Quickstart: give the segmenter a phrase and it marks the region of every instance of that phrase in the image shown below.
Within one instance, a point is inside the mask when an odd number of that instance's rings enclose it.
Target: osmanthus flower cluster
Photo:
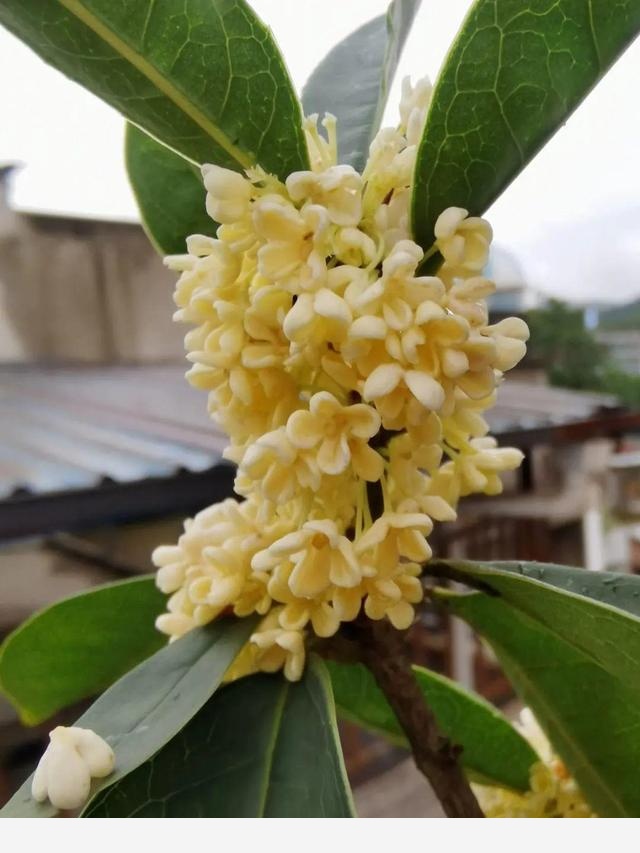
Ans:
[[[522,794],[502,788],[476,784],[472,786],[485,815],[491,818],[592,818],[598,816],[591,808],[584,798],[575,781],[560,758],[555,755],[549,742],[530,709],[526,708],[521,712],[517,727],[542,759],[532,767],[530,774],[530,790]]]
[[[426,540],[436,521],[454,520],[458,498],[474,493],[497,494],[501,489],[499,473],[517,467],[522,455],[513,448],[498,449],[483,418],[503,374],[523,357],[529,330],[516,317],[490,325],[485,301],[495,286],[483,276],[492,235],[489,223],[456,207],[444,211],[436,223],[434,247],[426,254],[410,237],[409,208],[414,160],[432,88],[426,80],[413,87],[404,81],[400,126],[379,131],[362,174],[336,162],[336,119],[311,116],[304,122],[312,170],[294,173],[283,182],[255,167],[243,175],[212,165],[202,167],[208,213],[219,225],[216,239],[195,234],[187,240],[188,255],[168,257],[168,265],[181,273],[176,289],[177,319],[195,326],[186,336],[191,384],[209,392],[209,413],[231,438],[226,455],[238,465],[235,490],[244,500],[226,500],[189,519],[177,544],[154,551],[159,588],[172,596],[157,628],[174,638],[231,611],[241,617],[256,613],[264,617],[230,675],[283,668],[287,679],[298,680],[303,670],[307,636],[329,637],[363,610],[370,619],[388,619],[398,629],[408,628],[423,594],[419,577],[432,552]],[[437,275],[422,275],[421,264],[437,251],[443,259]]]

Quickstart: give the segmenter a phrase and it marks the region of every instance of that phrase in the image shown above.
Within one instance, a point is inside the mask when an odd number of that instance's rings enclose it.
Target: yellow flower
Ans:
[[[362,230],[355,227],[342,227],[335,232],[332,241],[332,249],[337,259],[346,265],[351,265],[365,267],[373,266],[378,256],[378,248],[374,240]]]
[[[430,558],[431,550],[426,539],[433,527],[432,521],[426,514],[418,512],[413,501],[405,501],[394,511],[386,511],[355,541],[355,551],[366,563],[367,559],[382,574],[395,570],[402,557],[412,561],[422,562]],[[367,557],[375,548],[375,558]]]
[[[287,314],[283,324],[283,330],[288,340],[298,343],[320,344],[324,342],[339,343],[345,339],[352,319],[350,310],[344,299],[328,288],[323,288],[314,293],[304,293],[298,297],[294,305]]]
[[[242,175],[210,164],[202,168],[209,214],[219,223],[215,238],[195,234],[187,240],[187,253],[166,260],[180,275],[176,289],[177,319],[194,325],[185,338],[191,384],[208,392],[208,409],[215,422],[230,435],[224,456],[239,465],[234,488],[246,501],[225,501],[188,520],[177,544],[156,549],[157,584],[170,598],[156,625],[173,639],[230,611],[240,618],[258,612],[264,619],[226,675],[227,681],[257,671],[283,669],[287,678],[299,679],[304,665],[306,632],[327,638],[360,613],[407,629],[423,596],[419,575],[432,552],[426,539],[434,523],[454,520],[459,498],[478,491],[495,495],[501,488],[500,474],[520,463],[520,451],[496,448],[483,414],[495,401],[495,386],[524,353],[528,330],[516,317],[489,325],[486,300],[496,286],[481,275],[492,236],[489,224],[457,207],[444,211],[435,224],[436,247],[444,259],[437,276],[418,275],[424,250],[412,240],[409,214],[416,152],[431,94],[429,81],[404,82],[398,127],[382,129],[372,143],[362,176],[350,166],[337,164],[336,118],[311,116],[303,124],[312,169],[290,175],[284,182],[257,166]],[[384,508],[380,517],[369,497],[380,492]]]
[[[259,273],[267,279],[279,282],[296,293],[306,290],[314,290],[323,285],[326,277],[325,244],[329,222],[327,211],[319,205],[309,205],[300,212],[289,202],[278,196],[267,196],[257,200],[253,207],[253,223],[257,235],[263,243],[257,254]]]
[[[468,217],[468,211],[462,208],[452,207],[446,210],[438,217],[434,228],[437,247],[448,265],[454,268],[464,268],[471,272],[479,272],[487,265],[489,245],[492,238],[492,229],[486,220],[476,217]]]
[[[313,455],[300,453],[288,438],[285,426],[263,435],[247,448],[242,457],[235,486],[237,493],[249,495],[255,487],[269,500],[276,502],[285,502],[294,497],[297,488],[307,488],[317,492],[320,484],[321,472]]]
[[[201,235],[194,235],[187,238],[187,255],[165,257],[165,263],[168,267],[181,273],[175,289],[174,300],[179,309],[174,318],[182,322],[200,323],[215,318],[214,303],[219,299],[228,299],[237,294],[238,285],[237,281],[241,267],[241,258],[232,252],[226,244],[219,240]]]
[[[286,187],[290,197],[295,202],[309,202],[323,207],[334,224],[342,226],[358,225],[362,214],[362,203],[361,196],[362,178],[350,165],[335,165],[322,172],[305,171],[292,173],[286,180]]]
[[[518,317],[506,318],[494,325],[485,326],[483,330],[484,334],[489,335],[494,339],[496,346],[496,357],[493,365],[500,371],[507,371],[513,368],[524,356],[526,352],[526,342],[529,337],[529,331],[525,322]]]
[[[243,176],[230,170],[214,165],[206,164],[201,167],[205,186],[207,190],[206,205],[207,211],[214,221],[223,224],[234,223],[240,220],[248,214],[251,194],[251,183]]]
[[[308,410],[300,410],[292,414],[287,422],[286,431],[290,442],[300,450],[314,451],[318,468],[325,474],[333,475],[342,473],[351,464],[356,475],[366,480],[374,481],[381,478],[384,460],[368,444],[368,440],[377,434],[380,428],[380,415],[371,407],[361,403],[345,407],[329,392],[319,392],[311,398]]]
[[[313,598],[302,598],[297,596],[291,591],[290,578],[295,566],[292,561],[281,563],[272,571],[268,586],[268,591],[273,600],[284,605],[279,611],[278,622],[283,629],[297,631],[301,630],[310,622],[316,635],[322,637],[332,636],[338,630],[340,622],[338,615],[328,600],[329,591],[326,598],[317,596]]]
[[[264,433],[285,424],[289,414],[300,405],[296,387],[290,376],[280,368],[264,368],[256,371],[237,366],[227,371],[197,365],[187,373],[188,380],[197,388],[209,389],[209,412],[219,425],[234,437],[232,446],[244,449],[247,443],[255,440]],[[238,455],[224,454],[235,461],[239,461]]]
[[[521,464],[523,456],[522,452],[515,448],[497,448],[497,442],[491,437],[471,439],[467,448],[462,450],[453,463],[460,494],[463,497],[473,493],[483,493],[489,495],[499,494],[502,490],[502,483],[498,475],[502,472],[516,469]]]
[[[217,299],[213,305],[213,319],[207,321],[187,335],[185,342],[190,351],[188,355],[189,360],[205,366],[218,367],[229,369],[238,364],[248,341],[244,328],[244,305]]]
[[[351,337],[361,337],[384,338],[390,329],[398,332],[407,331],[414,323],[415,310],[425,301],[442,298],[446,289],[439,278],[429,276],[415,277],[415,271],[423,256],[422,249],[410,240],[403,240],[395,245],[382,264],[382,276],[372,282],[357,280],[348,287],[345,296],[353,311],[361,319],[355,321],[354,326],[359,322],[364,327],[366,319],[372,322],[371,314],[383,321],[377,325],[381,332],[368,335],[351,331]]]
[[[242,552],[237,548],[218,546],[207,546],[202,553],[202,563],[198,570],[197,576],[189,581],[186,587],[187,594],[191,602],[196,605],[209,605],[220,612],[227,607],[232,606],[242,592],[250,566],[250,562]]]
[[[303,672],[305,660],[305,649],[303,633],[299,631],[287,630],[277,627],[270,627],[276,623],[280,612],[276,607],[269,615],[250,638],[250,643],[257,647],[256,662],[258,668],[266,672],[275,672],[282,669],[286,678],[290,681],[296,681],[300,679]]]
[[[441,304],[454,314],[464,317],[471,326],[484,326],[488,321],[488,311],[485,299],[496,291],[495,283],[481,276],[473,276],[465,279],[453,277],[448,283],[447,295]]]
[[[590,807],[562,761],[554,753],[548,740],[529,709],[525,708],[521,713],[519,722],[516,726],[538,754],[540,759],[530,770],[530,791],[519,793],[498,787],[476,784],[472,786],[482,809],[487,817],[502,818],[593,818],[598,816]]]
[[[432,414],[420,424],[393,438],[389,444],[389,459],[387,481],[387,487],[389,495],[395,506],[411,499],[415,502],[419,510],[437,521],[452,521],[456,519],[456,512],[453,504],[449,503],[444,496],[434,491],[433,475],[439,468],[443,454],[442,445],[442,431],[440,419]]]
[[[384,426],[389,429],[402,428],[408,423],[418,423],[421,416],[420,408],[414,408],[405,419],[401,417],[404,407],[410,404],[412,396],[424,410],[438,412],[445,401],[445,393],[441,384],[431,374],[418,370],[408,370],[398,363],[383,363],[373,370],[364,384],[362,394],[365,401],[374,401],[378,410],[382,416]]]
[[[294,565],[287,583],[291,591],[298,598],[313,598],[326,592],[331,585],[342,587],[355,587],[360,581],[362,572],[352,542],[340,533],[334,521],[330,519],[307,521],[300,530],[286,535],[255,556],[251,565],[257,571],[270,571],[288,561]]]
[[[367,616],[375,621],[387,617],[392,625],[400,630],[405,630],[410,627],[415,617],[414,605],[422,601],[424,594],[419,577],[423,569],[417,563],[396,563],[396,569],[385,574],[381,572],[379,577],[366,580],[363,585],[367,594],[364,603],[364,609]]]
[[[154,551],[152,558],[158,569],[156,580],[158,586],[164,593],[174,593],[169,601],[168,612],[158,617],[157,628],[173,637],[180,636],[196,626],[209,622],[230,606],[244,615],[254,612],[266,612],[270,603],[266,588],[267,578],[259,578],[251,574],[250,564],[252,556],[299,525],[295,513],[285,505],[269,516],[264,514],[262,505],[254,500],[239,502],[228,499],[204,510],[185,522],[185,531],[175,546],[161,546]]]
[[[161,632],[168,635],[171,641],[176,640],[200,624],[204,624],[218,614],[214,608],[198,608],[190,602],[184,589],[180,589],[169,598],[167,605],[167,612],[158,616],[155,623],[156,628]],[[196,616],[196,609],[199,615],[210,614],[210,618],[201,623]]]

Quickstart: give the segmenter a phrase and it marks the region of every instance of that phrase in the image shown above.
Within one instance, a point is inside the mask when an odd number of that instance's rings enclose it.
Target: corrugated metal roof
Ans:
[[[183,369],[165,368],[63,369],[5,369],[0,372],[0,499],[18,490],[36,493],[94,488],[103,481],[130,482],[151,477],[169,477],[181,470],[196,472],[207,470],[220,461],[225,439],[206,414],[206,395],[191,389],[184,380]]]
[[[586,421],[603,411],[617,409],[619,404],[613,395],[576,391],[551,387],[533,382],[518,380],[517,375],[508,377],[498,390],[497,405],[487,413],[487,418],[493,432],[498,435],[507,432],[523,431]]]
[[[184,368],[177,366],[156,367],[72,368],[6,368],[0,369],[0,499],[20,490],[36,493],[94,488],[104,481],[131,482],[148,478],[170,477],[180,471],[202,472],[218,464],[227,439],[206,414],[206,394],[190,387],[184,378]],[[497,406],[487,414],[492,429],[496,434],[588,420],[601,409],[616,407],[615,398],[605,395],[568,391],[511,378],[499,390]]]
[[[184,379],[185,367],[0,367],[0,539],[197,508],[230,493],[233,473],[221,458],[226,439],[206,414],[206,393],[192,389]],[[497,406],[488,414],[492,430],[518,443],[518,436],[530,431],[591,420],[601,410],[615,408],[615,399],[605,395],[587,394],[550,388],[512,378],[499,390]]]

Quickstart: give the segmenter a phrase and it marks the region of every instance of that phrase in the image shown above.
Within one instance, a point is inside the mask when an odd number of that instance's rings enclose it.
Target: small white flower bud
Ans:
[[[41,759],[35,772],[32,784],[32,795],[39,803],[49,799],[52,805],[59,809],[72,810],[77,809],[84,805],[89,797],[91,778],[103,778],[114,772],[115,757],[112,749],[101,737],[91,730],[77,727],[65,727],[59,726],[50,733],[50,743]]]

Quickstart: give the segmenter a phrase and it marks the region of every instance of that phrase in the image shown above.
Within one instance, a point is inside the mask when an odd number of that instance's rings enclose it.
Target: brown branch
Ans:
[[[363,620],[357,627],[358,637],[362,661],[367,664],[392,708],[410,744],[416,766],[430,783],[448,817],[484,817],[467,779],[458,762],[460,750],[440,732],[435,718],[413,675],[410,658],[402,634],[391,626],[386,620],[378,622]]]

